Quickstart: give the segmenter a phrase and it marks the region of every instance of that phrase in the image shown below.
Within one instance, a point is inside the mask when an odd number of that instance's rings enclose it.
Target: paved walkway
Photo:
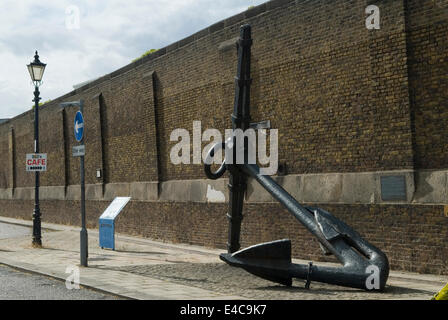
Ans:
[[[417,299],[428,300],[448,282],[448,276],[424,275],[392,271],[385,292],[375,293],[313,282],[310,290],[305,290],[303,281],[295,280],[292,287],[280,286],[251,275],[243,270],[231,267],[220,261],[218,257],[220,250],[188,245],[157,242],[146,239],[121,235],[116,235],[116,251],[99,249],[97,230],[89,230],[89,267],[80,269],[80,281],[81,285],[112,293],[124,297],[136,299],[181,299],[194,300],[217,299],[221,300],[242,299],[291,299],[295,300],[310,299]],[[31,247],[31,236],[27,233],[21,236],[16,235],[12,238],[0,239],[0,263],[65,280],[69,275],[66,271],[67,267],[79,265],[79,228],[43,223],[43,249],[36,249]],[[31,226],[33,222],[0,217],[0,222],[27,226]],[[293,260],[297,263],[307,263],[307,261]]]

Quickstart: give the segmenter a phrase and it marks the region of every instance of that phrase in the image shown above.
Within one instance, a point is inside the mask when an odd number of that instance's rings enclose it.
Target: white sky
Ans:
[[[33,59],[35,50],[39,51],[40,60],[47,64],[41,88],[41,102],[56,98],[73,90],[73,85],[107,74],[127,64],[148,50],[154,48],[160,48],[181,39],[214,23],[245,10],[250,6],[260,4],[268,0],[98,0],[94,1],[80,0],[38,0],[0,0],[0,118],[11,118],[30,109],[33,104],[33,87],[26,67]],[[79,11],[79,28],[69,28],[75,23],[76,7]]]

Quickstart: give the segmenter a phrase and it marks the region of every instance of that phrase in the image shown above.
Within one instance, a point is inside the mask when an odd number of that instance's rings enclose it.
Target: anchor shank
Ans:
[[[251,51],[250,49],[252,41],[251,36],[251,27],[248,25],[242,25],[240,32],[240,38],[238,44],[238,60],[237,75],[235,79],[235,90],[234,111],[232,115],[232,122],[233,130],[240,129],[244,131],[250,127],[250,85],[251,81],[250,74],[250,59]],[[243,208],[244,196],[246,189],[246,174],[237,168],[240,166],[236,161],[236,144],[233,145],[233,162],[225,165],[230,174],[229,181],[229,210],[228,217],[229,221],[228,252],[232,253],[240,249],[240,245],[239,241],[240,237],[241,222],[243,218],[242,212]],[[247,141],[245,141],[244,146],[245,154],[247,151]]]
[[[259,167],[254,164],[245,164],[242,168],[246,174],[254,178],[277,200],[307,228],[319,241],[324,246],[340,261],[343,262],[344,258],[339,251],[335,250],[334,246],[329,243],[322,233],[314,218],[313,213],[301,205],[287,192],[269,176],[261,175]]]

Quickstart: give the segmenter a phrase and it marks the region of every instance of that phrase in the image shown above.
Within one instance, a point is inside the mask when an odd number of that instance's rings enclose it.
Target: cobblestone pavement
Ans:
[[[132,266],[113,269],[159,279],[210,290],[230,295],[236,295],[251,299],[269,300],[274,299],[280,300],[337,299],[360,299],[364,300],[375,299],[430,299],[434,293],[430,291],[408,288],[393,285],[389,285],[383,293],[374,293],[361,290],[313,282],[309,291],[304,288],[305,282],[299,279],[295,279],[292,287],[288,287],[276,284],[252,275],[239,268],[231,267],[223,263],[202,264],[182,263],[168,265],[152,265]]]
[[[278,299],[282,300],[333,299],[353,300],[358,299],[417,299],[428,300],[448,282],[448,276],[426,275],[392,271],[385,292],[375,293],[313,282],[310,290],[304,289],[304,281],[295,280],[292,287],[285,287],[253,276],[242,269],[231,267],[221,261],[218,256],[223,250],[183,244],[166,243],[116,234],[116,251],[99,249],[97,230],[89,230],[89,268],[80,268],[81,285],[101,290],[125,297],[139,299],[216,299],[220,300],[239,299]],[[69,276],[65,273],[67,267],[79,265],[79,228],[43,223],[43,249],[32,248],[30,234],[22,230],[15,230],[19,233],[23,232],[22,236],[15,234],[13,238],[0,239],[0,263],[64,280]],[[33,222],[0,217],[0,223],[14,223],[29,227]],[[294,259],[295,264],[308,262]],[[331,265],[317,262],[316,265]]]

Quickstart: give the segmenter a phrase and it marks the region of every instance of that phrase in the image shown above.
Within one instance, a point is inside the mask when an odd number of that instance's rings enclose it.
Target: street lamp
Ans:
[[[39,141],[38,122],[38,118],[39,100],[41,99],[39,96],[39,87],[42,83],[42,79],[46,65],[39,60],[38,52],[36,50],[34,58],[34,61],[27,65],[28,70],[35,87],[33,103],[35,101],[35,105],[34,109],[35,113],[34,126],[34,152],[35,154],[39,153]],[[33,214],[33,240],[32,242],[33,246],[42,247],[41,234],[41,221],[40,217],[41,215],[39,205],[39,171],[35,171],[35,204]]]
[[[36,87],[39,87],[41,83],[44,72],[46,65],[39,60],[38,52],[36,50],[34,58],[35,60],[28,65],[27,66],[32,80]]]

